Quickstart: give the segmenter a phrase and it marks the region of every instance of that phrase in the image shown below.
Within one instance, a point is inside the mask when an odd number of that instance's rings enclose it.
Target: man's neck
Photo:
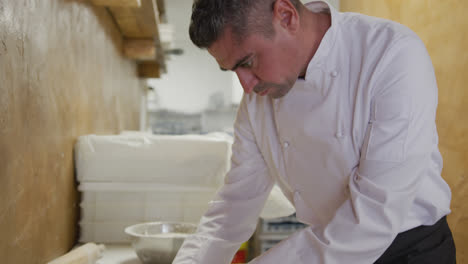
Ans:
[[[304,55],[305,60],[303,64],[301,72],[299,76],[300,77],[304,78],[307,70],[308,65],[317,51],[324,36],[331,25],[331,15],[327,13],[315,13],[309,10],[304,10],[303,15],[303,25],[304,37],[303,42],[304,46],[303,48],[305,56]]]

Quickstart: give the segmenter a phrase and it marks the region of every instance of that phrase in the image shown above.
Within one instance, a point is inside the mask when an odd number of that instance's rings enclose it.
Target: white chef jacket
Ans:
[[[370,264],[379,258],[399,233],[421,225],[431,225],[450,212],[451,190],[441,176],[442,159],[438,149],[438,138],[435,122],[437,102],[437,85],[431,61],[422,41],[409,29],[395,22],[353,13],[339,13],[326,3],[320,1],[307,4],[307,8],[316,12],[327,10],[331,13],[332,23],[308,66],[304,80],[298,80],[287,95],[279,99],[253,94],[244,95],[236,117],[231,171],[226,175],[225,182],[202,219],[196,234],[186,239],[174,262],[178,264],[220,264],[229,263],[241,243],[249,239],[255,228],[258,217],[272,187],[276,182],[295,207],[298,220],[308,225],[251,262],[264,264],[279,263]]]

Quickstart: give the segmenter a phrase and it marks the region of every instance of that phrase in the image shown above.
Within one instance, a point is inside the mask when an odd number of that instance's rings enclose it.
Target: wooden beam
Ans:
[[[91,3],[97,6],[117,7],[140,7],[141,5],[141,0],[91,0]]]
[[[155,9],[151,0],[144,0],[140,3],[142,4],[140,8],[111,7],[109,8],[115,20],[118,25],[123,36],[129,38],[153,38],[158,35],[158,26],[157,21],[155,15],[157,11]]]
[[[156,57],[154,60],[158,62],[162,73],[166,72],[166,66],[163,48],[159,36],[159,14],[158,7],[155,0],[141,0],[141,8],[111,7],[108,8],[117,24],[124,38],[133,39],[153,39],[156,47]]]
[[[138,64],[138,76],[141,78],[160,78],[160,66],[158,62],[142,62]]]
[[[169,22],[167,20],[165,4],[165,0],[157,0],[156,3],[157,3],[157,7],[159,12],[159,19],[161,23],[165,23]]]
[[[156,60],[156,47],[155,43],[153,39],[125,39],[123,47],[124,51],[124,54],[127,58],[139,60]]]

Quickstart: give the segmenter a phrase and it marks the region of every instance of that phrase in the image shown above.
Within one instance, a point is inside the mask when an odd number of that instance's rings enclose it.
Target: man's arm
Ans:
[[[319,229],[307,228],[296,233],[261,256],[252,261],[251,264],[289,263],[303,264],[355,264],[372,263],[380,257],[400,231],[412,205],[420,186],[420,180],[427,175],[427,169],[430,165],[430,156],[435,144],[435,115],[437,103],[437,87],[431,62],[422,42],[415,37],[398,40],[380,62],[373,75],[374,80],[373,87],[374,91],[372,112],[361,152],[360,166],[350,176],[348,185],[349,191],[348,199],[338,208],[335,215],[328,225]]]
[[[261,211],[273,186],[273,181],[270,177],[264,160],[256,144],[251,128],[247,108],[246,98],[244,98],[239,108],[235,124],[235,136],[232,149],[231,168],[225,178],[225,182],[218,192],[214,200],[210,202],[210,207],[201,220],[196,234],[186,239],[173,263],[178,264],[226,264],[230,263],[240,244],[248,240],[254,231]]]

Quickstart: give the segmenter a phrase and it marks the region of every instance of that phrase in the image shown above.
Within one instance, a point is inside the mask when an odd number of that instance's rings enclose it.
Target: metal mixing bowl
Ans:
[[[183,242],[186,237],[196,231],[197,226],[194,224],[178,222],[151,222],[133,225],[125,228],[125,233],[131,237],[132,245],[135,250],[138,257],[145,264],[171,264]]]

